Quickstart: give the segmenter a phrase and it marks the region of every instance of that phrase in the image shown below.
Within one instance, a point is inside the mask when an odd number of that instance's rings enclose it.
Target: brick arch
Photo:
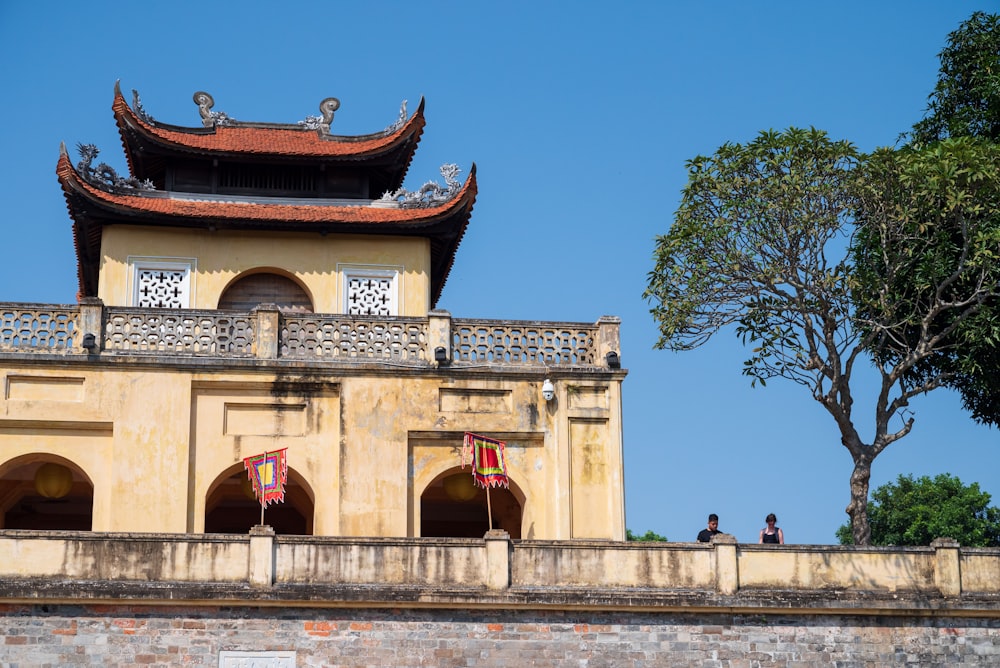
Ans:
[[[7,529],[55,530],[62,531],[92,531],[94,490],[92,480],[83,468],[71,460],[57,455],[39,452],[22,455],[0,464],[0,528]],[[39,468],[48,463],[59,464],[69,469],[72,475],[72,484],[68,495],[58,499],[45,498],[35,488],[35,475]]]
[[[249,482],[245,466],[240,462],[229,467],[219,474],[209,487],[205,499],[205,533],[248,533],[251,527],[260,524],[261,510],[259,503],[248,489]],[[312,535],[314,523],[314,493],[304,478],[289,466],[284,502],[268,505],[264,512],[264,524],[271,526],[276,533],[290,535]]]
[[[454,498],[448,494],[446,481],[457,476],[473,479],[469,468],[453,467],[438,474],[423,490],[420,497],[420,537],[482,537],[489,528],[486,490],[476,486],[474,495],[468,499]],[[525,496],[515,481],[510,480],[510,489],[495,487],[489,490],[493,519],[493,528],[506,530],[512,539],[521,539],[524,512]]]
[[[260,304],[271,303],[276,304],[282,311],[303,312],[313,312],[313,301],[306,287],[293,277],[280,270],[272,268],[258,268],[242,274],[229,283],[220,296],[217,308],[223,310],[249,311]]]

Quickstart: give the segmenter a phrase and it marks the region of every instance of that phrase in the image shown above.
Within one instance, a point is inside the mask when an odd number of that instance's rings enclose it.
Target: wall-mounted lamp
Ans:
[[[606,354],[606,358],[607,366],[612,369],[621,369],[621,363],[619,355],[616,351],[611,351]]]
[[[93,333],[87,333],[83,335],[82,343],[82,347],[87,350],[91,354],[96,352],[98,348],[96,337]]]
[[[542,386],[542,394],[543,398],[547,401],[552,401],[555,395],[553,383],[549,379],[545,379]]]
[[[450,364],[446,348],[442,347],[436,347],[434,351],[434,357],[439,366],[446,366]]]

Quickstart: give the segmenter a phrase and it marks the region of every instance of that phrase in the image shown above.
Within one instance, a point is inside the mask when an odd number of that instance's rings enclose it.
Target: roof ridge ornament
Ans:
[[[113,168],[102,162],[93,167],[90,165],[99,154],[99,149],[93,144],[87,144],[77,143],[77,149],[81,157],[80,161],[77,165],[77,170],[85,181],[99,187],[109,187],[113,189],[136,190],[143,190],[148,191],[155,190],[154,184],[148,179],[141,181],[132,176],[126,177],[119,176]]]
[[[137,90],[133,88],[132,90],[133,100],[133,108],[137,116],[146,123],[155,124],[155,120],[151,115],[147,113],[142,104]]]
[[[462,183],[458,181],[457,176],[460,170],[457,164],[449,163],[441,166],[439,171],[445,180],[446,186],[442,187],[437,182],[429,181],[416,191],[409,191],[402,187],[393,192],[386,191],[380,199],[376,201],[377,205],[385,206],[395,204],[402,208],[428,208],[440,205],[452,199],[461,189]]]
[[[385,130],[388,134],[394,132],[401,128],[405,124],[407,117],[407,100],[404,99],[401,104],[399,115],[396,121]]]
[[[194,92],[193,101],[199,106],[199,113],[202,119],[203,127],[223,126],[231,125],[237,121],[224,112],[211,111],[214,106],[214,99],[209,93],[202,91]]]
[[[319,107],[322,116],[308,116],[303,120],[297,122],[297,124],[308,129],[319,130],[321,134],[330,135],[330,126],[333,120],[335,111],[340,108],[340,102],[338,98],[334,97],[330,97],[322,100]]]

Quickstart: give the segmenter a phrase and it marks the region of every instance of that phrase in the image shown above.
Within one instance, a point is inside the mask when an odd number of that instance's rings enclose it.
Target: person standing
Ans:
[[[784,544],[783,530],[776,526],[776,518],[775,514],[771,513],[765,517],[766,527],[760,531],[759,544]]]
[[[722,532],[718,530],[719,519],[717,515],[713,513],[708,516],[708,521],[707,528],[700,531],[697,537],[697,541],[705,543],[711,542],[712,537]]]

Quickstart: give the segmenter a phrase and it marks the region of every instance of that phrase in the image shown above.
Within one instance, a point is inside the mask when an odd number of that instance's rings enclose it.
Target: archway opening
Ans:
[[[308,294],[297,282],[286,276],[274,273],[254,273],[239,278],[227,287],[219,299],[218,309],[225,310],[249,311],[261,304],[272,303],[278,306],[281,311],[290,312],[313,312],[312,302]]]
[[[0,528],[63,531],[91,531],[93,523],[93,486],[80,468],[67,459],[42,455],[32,455],[9,464],[6,471],[0,478],[0,509],[3,513]]]
[[[455,468],[441,474],[424,489],[420,501],[420,536],[425,537],[482,537],[490,527],[487,509],[487,491],[475,485],[470,471]],[[496,487],[489,489],[489,505],[492,511],[493,528],[506,530],[512,539],[521,539],[522,507],[516,486],[511,482],[511,489]]]
[[[248,533],[252,527],[261,524],[261,507],[254,494],[244,467],[240,464],[222,474],[210,490],[206,500],[205,533]],[[311,535],[313,530],[314,503],[308,487],[298,474],[289,467],[284,502],[268,505],[264,512],[264,524],[272,527],[277,534],[294,535]]]

